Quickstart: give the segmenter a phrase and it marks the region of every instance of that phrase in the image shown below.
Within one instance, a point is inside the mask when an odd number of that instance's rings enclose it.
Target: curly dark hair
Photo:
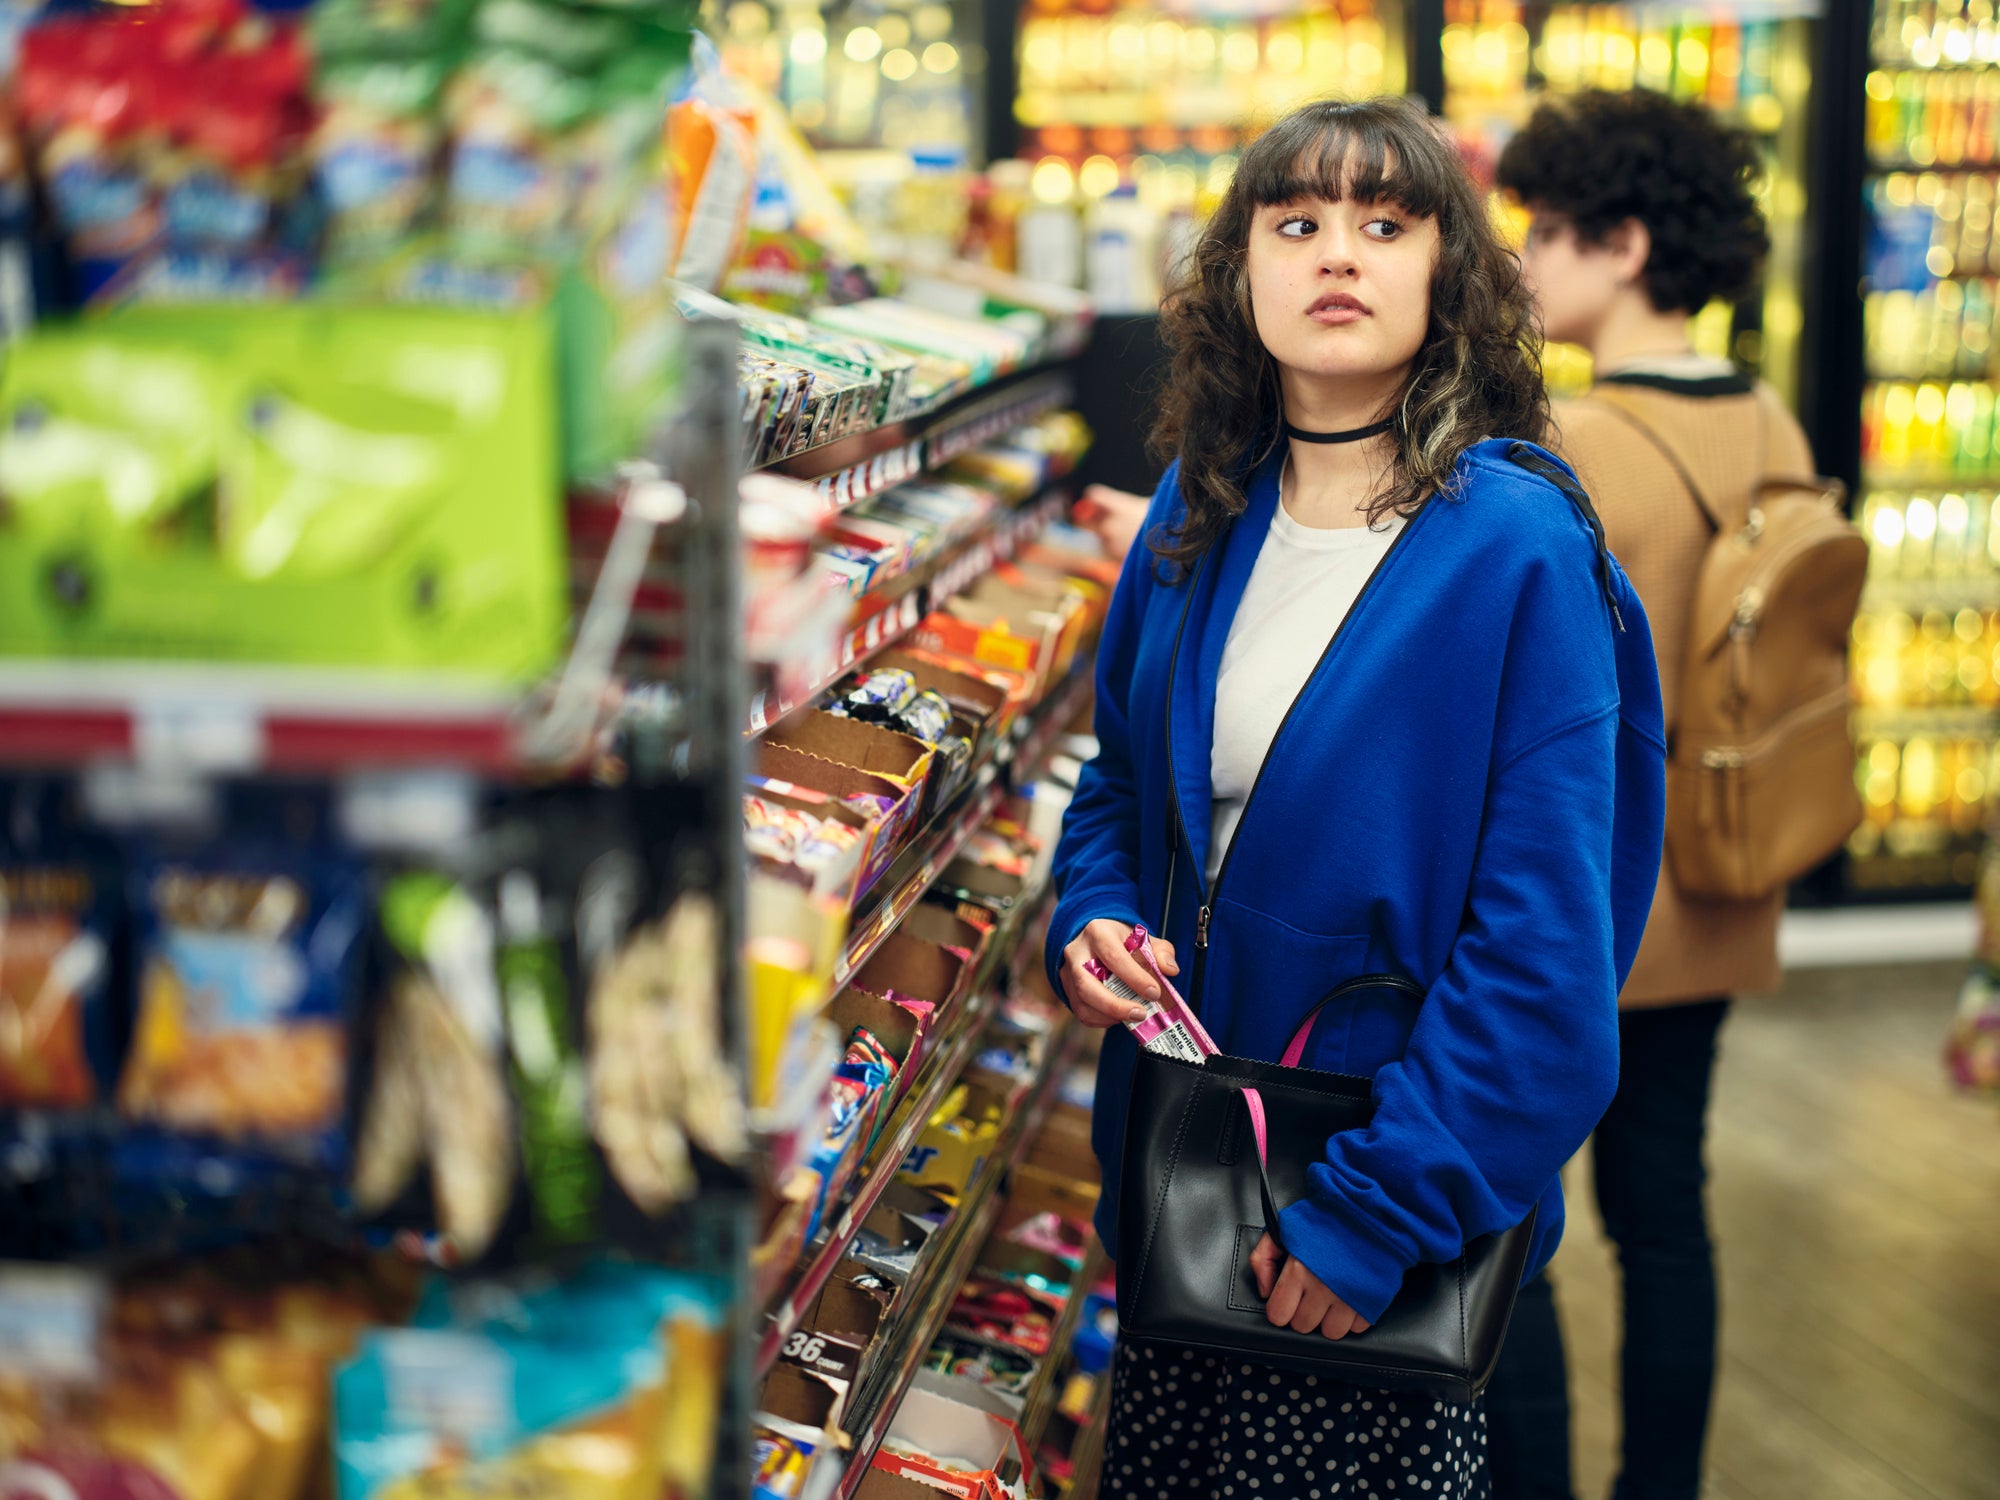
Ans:
[[[1763,169],[1754,137],[1698,104],[1677,102],[1649,90],[1591,91],[1544,102],[1504,149],[1498,165],[1497,182],[1531,208],[1567,218],[1585,244],[1599,244],[1619,224],[1634,218],[1647,225],[1652,246],[1643,279],[1650,300],[1659,312],[1695,312],[1717,297],[1736,301],[1753,286],[1770,242],[1754,189]]]
[[[1283,407],[1277,366],[1254,328],[1247,277],[1248,236],[1257,209],[1308,199],[1394,203],[1413,216],[1436,218],[1440,232],[1427,335],[1389,411],[1396,451],[1385,485],[1368,504],[1369,521],[1413,513],[1432,493],[1450,493],[1458,460],[1476,442],[1500,435],[1540,442],[1550,416],[1539,361],[1540,343],[1518,259],[1506,248],[1456,152],[1419,107],[1396,98],[1365,101],[1311,103],[1286,116],[1245,150],[1227,192],[1162,303],[1161,330],[1171,361],[1151,442],[1160,459],[1179,458],[1184,522],[1149,539],[1155,554],[1178,569],[1201,557],[1245,507],[1244,483],[1280,440]]]

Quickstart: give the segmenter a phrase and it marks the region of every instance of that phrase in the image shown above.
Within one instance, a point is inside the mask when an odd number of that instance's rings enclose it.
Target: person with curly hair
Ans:
[[[1545,1265],[1562,1232],[1559,1168],[1586,1138],[1616,1086],[1616,994],[1639,942],[1661,849],[1665,771],[1655,663],[1644,613],[1566,470],[1540,446],[1549,425],[1530,301],[1519,269],[1454,152],[1414,105],[1379,100],[1304,106],[1251,144],[1162,310],[1171,363],[1154,438],[1169,464],[1114,593],[1098,660],[1097,755],[1082,772],[1055,860],[1059,900],[1047,943],[1051,979],[1084,1024],[1105,1029],[1092,1131],[1105,1182],[1095,1223],[1117,1259],[1121,1156],[1137,1044],[1123,1025],[1137,1010],[1092,975],[1098,964],[1147,999],[1160,988],[1124,945],[1137,924],[1159,935],[1155,951],[1224,1053],[1273,1060],[1322,997],[1356,976],[1400,975],[1423,997],[1335,1004],[1313,1030],[1305,1066],[1373,1079],[1372,1123],[1327,1139],[1306,1196],[1278,1209],[1283,1247],[1267,1232],[1250,1258],[1268,1322],[1334,1340],[1366,1337],[1412,1271],[1534,1216],[1530,1271]],[[1353,1387],[1210,1350],[1122,1345],[1116,1359],[1103,1493],[1154,1497],[1480,1497],[1488,1494],[1483,1407]]]
[[[1688,318],[1716,298],[1737,300],[1751,289],[1769,242],[1754,191],[1761,168],[1753,140],[1700,107],[1640,91],[1587,93],[1543,104],[1501,154],[1497,178],[1531,213],[1524,261],[1547,338],[1580,344],[1593,356],[1596,384],[1589,395],[1557,406],[1557,446],[1581,477],[1652,622],[1668,726],[1673,724],[1695,578],[1716,529],[1709,516],[1742,506],[1760,473],[1813,473],[1812,456],[1797,423],[1768,388],[1691,349]],[[1621,994],[1619,1090],[1595,1134],[1593,1182],[1601,1217],[1623,1269],[1622,1453],[1616,1500],[1691,1500],[1697,1496],[1716,1360],[1717,1293],[1703,1197],[1705,1120],[1718,1031],[1733,993],[1775,989],[1781,893],[1751,903],[1699,899],[1681,892],[1663,861],[1645,940]],[[1489,1398],[1497,1494],[1503,1500],[1565,1500],[1572,1494],[1564,1352],[1551,1290],[1545,1277],[1525,1289]]]

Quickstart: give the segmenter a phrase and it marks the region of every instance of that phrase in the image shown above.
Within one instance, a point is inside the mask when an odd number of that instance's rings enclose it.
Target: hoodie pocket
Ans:
[[[1342,982],[1365,973],[1370,941],[1368,936],[1311,934],[1253,908],[1225,900],[1217,905],[1212,918],[1199,1013],[1222,1051],[1263,1061],[1276,1061],[1311,1008]],[[1320,1014],[1301,1062],[1305,1066],[1334,1071],[1360,1071],[1341,1064],[1348,1051],[1353,1009],[1336,1002]]]

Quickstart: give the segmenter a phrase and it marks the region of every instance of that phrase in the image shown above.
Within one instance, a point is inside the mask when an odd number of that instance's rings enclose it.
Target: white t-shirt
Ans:
[[[1220,666],[1211,757],[1212,803],[1207,879],[1214,882],[1253,785],[1280,724],[1367,581],[1405,523],[1393,516],[1378,529],[1362,526],[1333,529],[1309,528],[1295,521],[1279,503],[1230,629]]]

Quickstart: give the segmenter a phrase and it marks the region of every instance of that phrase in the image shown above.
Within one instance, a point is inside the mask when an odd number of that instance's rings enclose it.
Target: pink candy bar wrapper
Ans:
[[[1146,1001],[1096,960],[1087,961],[1084,970],[1108,989],[1116,998],[1145,1007],[1139,1018],[1125,1023],[1143,1048],[1198,1065],[1219,1050],[1159,966],[1144,927],[1134,928],[1125,945],[1161,986],[1162,1000]]]

